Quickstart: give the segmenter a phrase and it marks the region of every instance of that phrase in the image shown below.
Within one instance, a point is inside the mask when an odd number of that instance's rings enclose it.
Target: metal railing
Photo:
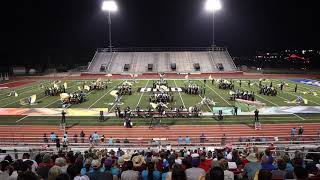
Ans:
[[[213,51],[211,50],[218,51],[224,51],[228,50],[224,47],[213,47],[215,48],[209,47],[129,47],[127,48],[113,48],[112,51],[115,52],[167,52],[186,51]],[[98,47],[97,52],[108,52],[110,51],[109,48],[99,48]]]
[[[276,145],[282,144],[311,144],[316,145],[320,144],[320,137],[316,135],[295,136],[292,140],[292,136],[278,136],[276,141],[274,136],[261,136],[253,138],[251,137],[244,137],[240,138],[235,136],[233,137],[208,137],[202,138],[198,136],[190,136],[190,142],[186,142],[184,138],[184,142],[178,142],[177,136],[152,137],[152,134],[147,137],[135,138],[127,138],[130,143],[123,143],[125,138],[120,138],[114,137],[112,145],[119,146],[146,146],[164,144],[169,144],[172,146],[181,146],[185,145],[192,146],[219,146],[228,144],[231,145],[243,146],[252,145],[266,145],[272,143]],[[4,146],[40,146],[46,144],[51,145],[55,145],[51,141],[49,137],[47,137],[49,143],[45,143],[43,137],[25,136],[7,136],[1,138],[0,145],[0,149]],[[70,137],[68,139],[69,145],[74,146],[87,146],[91,144],[87,136],[85,139]],[[104,141],[98,140],[99,144],[110,145],[107,136]],[[60,142],[62,143],[62,139]]]

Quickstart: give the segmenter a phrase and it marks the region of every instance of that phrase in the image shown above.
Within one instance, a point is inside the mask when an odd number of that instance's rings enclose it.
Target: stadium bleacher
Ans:
[[[88,68],[88,73],[106,73],[119,74],[128,72],[131,73],[162,72],[191,73],[195,72],[198,73],[203,73],[218,72],[219,70],[217,67],[218,64],[222,64],[224,72],[233,72],[237,70],[237,69],[227,49],[223,48],[217,48],[213,51],[207,48],[208,49],[204,49],[192,51],[192,49],[177,51],[172,50],[166,51],[146,51],[148,50],[138,52],[134,51],[123,51],[115,49],[113,53],[105,52],[108,50],[103,50],[99,49],[95,54]],[[103,72],[101,70],[101,65],[108,65]],[[125,64],[130,64],[130,69],[124,69]],[[199,68],[195,68],[195,64],[199,63]],[[147,66],[152,63],[152,70]],[[175,68],[171,68],[173,64],[175,64]]]

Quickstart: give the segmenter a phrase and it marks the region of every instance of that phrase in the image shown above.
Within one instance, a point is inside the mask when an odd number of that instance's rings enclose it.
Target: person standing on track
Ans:
[[[302,137],[304,132],[303,126],[300,126],[299,130],[298,131],[299,141],[302,141]]]
[[[296,130],[296,129],[294,126],[291,130],[291,143],[293,143],[295,138]]]
[[[255,120],[255,122],[259,122],[259,110],[257,108],[254,112]]]
[[[61,120],[61,124],[65,124],[66,120],[65,118],[66,112],[63,110],[62,109],[61,116],[62,114]]]
[[[234,106],[234,115],[237,116],[238,108],[237,106]]]

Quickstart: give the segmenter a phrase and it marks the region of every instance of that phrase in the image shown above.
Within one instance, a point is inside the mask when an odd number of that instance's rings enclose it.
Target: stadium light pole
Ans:
[[[109,47],[111,53],[112,51],[112,43],[111,34],[112,36],[111,31],[111,12],[116,12],[118,9],[118,7],[115,1],[111,0],[106,0],[108,1],[104,1],[102,5],[102,10],[108,12],[108,18],[109,34]]]
[[[207,0],[206,4],[205,5],[205,9],[208,11],[212,12],[213,18],[213,25],[212,40],[213,52],[214,50],[214,36],[215,38],[214,33],[214,16],[215,12],[216,12],[222,9],[222,5],[220,0]]]

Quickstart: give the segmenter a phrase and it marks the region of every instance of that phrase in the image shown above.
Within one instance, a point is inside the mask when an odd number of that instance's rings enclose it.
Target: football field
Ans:
[[[253,115],[248,109],[245,104],[240,104],[234,101],[230,100],[230,90],[219,89],[217,81],[213,82],[211,80],[195,79],[184,80],[180,79],[169,79],[167,87],[183,88],[190,83],[195,84],[206,91],[198,95],[191,95],[187,94],[183,91],[179,92],[172,92],[173,98],[173,102],[167,104],[168,108],[177,108],[182,106],[187,108],[198,104],[206,97],[213,101],[215,104],[201,106],[201,111],[210,113],[215,109],[239,106],[240,111],[248,113],[237,116],[225,116],[224,120],[220,121],[208,116],[197,118],[173,119],[164,119],[162,123],[171,124],[237,124],[241,123],[248,124],[252,124]],[[0,112],[7,111],[12,111],[16,112],[12,114],[0,115],[0,125],[15,124],[31,125],[42,124],[55,125],[59,123],[61,117],[46,115],[42,116],[34,115],[19,115],[19,109],[28,108],[35,110],[40,109],[51,109],[62,108],[62,103],[59,95],[55,96],[45,96],[43,87],[52,86],[53,80],[43,80],[39,81],[34,81],[18,86],[0,90]],[[107,85],[107,89],[86,91],[85,102],[78,104],[72,104],[68,109],[84,109],[89,112],[93,109],[102,108],[108,108],[108,112],[114,112],[117,105],[123,110],[127,105],[132,109],[139,107],[146,110],[150,107],[149,98],[153,95],[152,91],[140,92],[141,88],[152,88],[153,83],[159,79],[127,80],[118,80],[112,79]],[[233,81],[236,89],[243,91],[254,92],[256,100],[264,104],[264,107],[274,108],[289,107],[310,107],[314,112],[316,107],[320,106],[320,88],[316,86],[300,83],[291,79],[270,79],[261,81],[263,85],[268,85],[272,82],[273,86],[277,88],[278,92],[277,96],[269,96],[258,93],[260,89],[258,85],[259,79],[241,79],[241,88],[239,79],[226,79],[229,81]],[[297,122],[301,123],[316,122],[320,122],[320,112],[306,114],[300,111],[296,113],[283,114],[261,115],[261,123],[280,123]],[[96,125],[121,125],[123,121],[115,117],[109,117],[107,121],[103,122],[97,122],[97,116],[71,116],[67,118],[69,124]],[[124,95],[120,97],[120,103],[116,104],[114,95],[109,94],[125,81],[132,83],[132,95]],[[89,84],[94,80],[61,80],[62,85],[65,81],[68,86],[65,93],[76,93],[83,84]],[[36,102],[31,105],[22,104],[21,100],[29,97],[36,94]],[[148,120],[142,118],[138,118],[134,120],[137,125],[144,125],[148,124]],[[299,97],[307,103],[299,104],[294,102]],[[282,91],[278,88],[281,81],[285,84]],[[8,96],[14,90],[19,96]],[[293,92],[297,83],[297,92]]]

